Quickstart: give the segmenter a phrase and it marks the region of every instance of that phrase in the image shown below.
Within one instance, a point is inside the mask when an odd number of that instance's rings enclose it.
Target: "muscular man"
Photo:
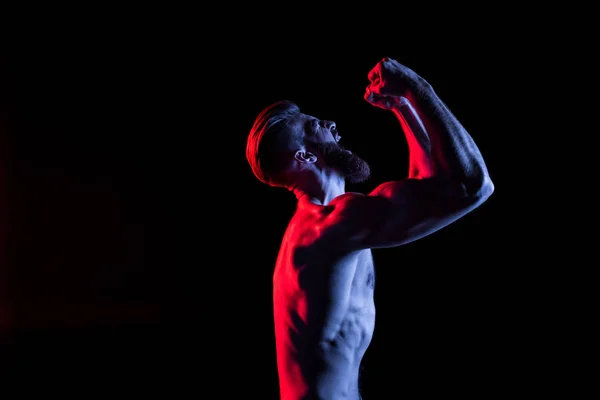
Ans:
[[[340,134],[335,123],[305,114],[292,102],[280,101],[265,108],[256,118],[247,141],[247,158],[256,177],[268,185],[285,188],[296,194],[297,208],[284,235],[273,275],[273,297],[277,363],[282,400],[312,399],[335,400],[356,400],[361,399],[358,386],[359,369],[362,358],[371,341],[375,323],[373,249],[400,246],[435,232],[480,206],[492,193],[494,188],[481,155],[472,138],[424,79],[405,66],[390,58],[384,58],[369,72],[365,100],[374,106],[393,112],[399,121],[409,146],[409,168],[407,178],[383,183],[368,194],[345,192],[345,182],[362,182],[369,176],[370,170],[366,162],[339,144]]]

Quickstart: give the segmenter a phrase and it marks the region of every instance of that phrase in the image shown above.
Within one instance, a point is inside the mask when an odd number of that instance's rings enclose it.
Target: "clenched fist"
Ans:
[[[385,109],[390,109],[399,104],[401,97],[406,97],[409,92],[414,91],[420,91],[430,86],[425,80],[412,70],[393,59],[386,57],[376,64],[368,74],[368,78],[370,82],[366,89],[364,97],[366,101],[375,106]]]

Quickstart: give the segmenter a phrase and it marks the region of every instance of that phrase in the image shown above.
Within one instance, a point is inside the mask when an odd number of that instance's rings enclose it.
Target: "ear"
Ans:
[[[295,153],[294,157],[296,160],[302,163],[314,163],[317,161],[317,157],[313,153],[303,150],[299,150]]]

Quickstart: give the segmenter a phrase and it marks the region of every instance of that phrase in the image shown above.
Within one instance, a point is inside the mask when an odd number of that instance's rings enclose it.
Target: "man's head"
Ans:
[[[295,103],[288,101],[279,101],[268,106],[260,112],[256,119],[248,137],[246,152],[247,159],[256,177],[263,182],[272,186],[293,187],[303,172],[313,173],[325,169],[333,170],[350,183],[362,182],[369,177],[370,171],[368,164],[359,157],[354,155],[338,143],[341,137],[334,122],[319,119],[303,113]]]

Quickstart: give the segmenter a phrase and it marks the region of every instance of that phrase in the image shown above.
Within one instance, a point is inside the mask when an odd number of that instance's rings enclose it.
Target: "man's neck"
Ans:
[[[302,200],[306,200],[319,205],[327,205],[336,197],[344,193],[345,193],[345,183],[344,179],[337,176],[330,176],[319,185],[315,185],[312,187],[304,187],[301,185],[296,185],[292,190],[298,201]]]

